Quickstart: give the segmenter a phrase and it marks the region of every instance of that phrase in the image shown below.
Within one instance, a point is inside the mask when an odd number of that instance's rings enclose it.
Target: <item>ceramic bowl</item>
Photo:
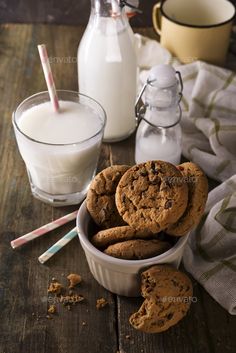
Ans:
[[[188,239],[188,235],[180,237],[172,248],[160,255],[150,258],[142,260],[125,260],[112,257],[105,254],[92,245],[89,239],[93,234],[92,229],[93,221],[86,207],[86,201],[84,201],[79,210],[77,217],[77,229],[80,242],[85,254],[91,272],[98,283],[108,290],[116,294],[126,296],[140,296],[140,273],[149,267],[158,264],[170,264],[177,268],[178,268],[181,261],[185,245]]]

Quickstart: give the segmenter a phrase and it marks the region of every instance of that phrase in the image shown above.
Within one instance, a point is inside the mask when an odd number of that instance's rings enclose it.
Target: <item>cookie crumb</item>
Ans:
[[[57,310],[55,305],[50,305],[48,309],[48,313],[53,314],[55,314]]]
[[[50,320],[51,319],[53,319],[50,315],[46,315],[46,318]]]
[[[48,293],[53,293],[57,295],[60,295],[63,290],[64,287],[63,287],[61,283],[57,282],[51,282],[48,288]]]
[[[132,337],[130,335],[126,335],[125,337],[126,339],[130,339]]]
[[[81,283],[82,279],[83,278],[79,275],[74,273],[72,273],[68,275],[67,278],[68,279],[70,283],[69,284],[69,288],[71,289],[73,288],[80,283]]]
[[[108,301],[104,298],[101,298],[97,299],[96,303],[96,307],[98,310],[104,308],[107,304],[108,306]]]
[[[52,282],[58,282],[56,278],[54,277],[52,277]]]
[[[86,326],[87,325],[85,321],[83,321],[82,324],[82,326]]]

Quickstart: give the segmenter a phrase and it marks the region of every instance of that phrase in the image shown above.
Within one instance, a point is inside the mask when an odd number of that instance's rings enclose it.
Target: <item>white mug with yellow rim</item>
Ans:
[[[218,65],[223,65],[225,60],[229,44],[230,33],[235,12],[235,6],[227,0],[166,0],[154,5],[152,15],[154,28],[159,35],[161,44],[166,48],[183,63],[188,63],[197,60],[203,60]]]

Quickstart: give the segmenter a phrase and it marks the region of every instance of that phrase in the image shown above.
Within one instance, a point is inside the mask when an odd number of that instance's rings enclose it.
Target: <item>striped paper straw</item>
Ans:
[[[62,217],[47,224],[16,239],[10,242],[13,249],[17,248],[24,244],[25,244],[34,239],[51,231],[75,219],[77,215],[78,211],[78,210],[75,211]]]
[[[42,66],[46,82],[50,98],[52,104],[55,111],[58,112],[59,110],[59,104],[55,86],[53,77],[49,61],[47,51],[45,43],[40,45],[38,45],[38,49]]]
[[[38,259],[41,264],[43,264],[49,259],[56,253],[61,249],[75,237],[77,236],[77,232],[76,227],[73,229],[64,236],[52,246],[40,256],[39,257]]]

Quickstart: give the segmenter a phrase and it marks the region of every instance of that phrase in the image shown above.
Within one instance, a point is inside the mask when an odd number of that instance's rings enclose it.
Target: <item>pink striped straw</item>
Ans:
[[[51,231],[75,219],[77,215],[78,211],[79,210],[77,210],[73,212],[60,218],[49,223],[39,228],[11,241],[11,245],[13,249],[17,248],[29,242],[34,239]]]
[[[51,102],[53,106],[53,108],[57,113],[59,110],[59,103],[56,90],[52,73],[48,57],[46,46],[45,44],[40,44],[42,45],[38,45],[38,49],[42,66],[46,82],[50,98]]]

